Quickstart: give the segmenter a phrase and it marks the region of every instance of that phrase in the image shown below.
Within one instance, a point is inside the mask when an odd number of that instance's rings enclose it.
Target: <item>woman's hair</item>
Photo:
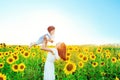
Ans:
[[[58,47],[57,46],[58,54],[60,57],[61,58],[65,61],[66,59],[66,47],[65,43],[61,42],[63,43],[60,43]]]
[[[56,28],[53,26],[49,26],[47,30],[48,30],[49,33]]]

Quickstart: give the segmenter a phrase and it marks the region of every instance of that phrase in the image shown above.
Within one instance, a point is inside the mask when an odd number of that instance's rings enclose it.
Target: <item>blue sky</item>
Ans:
[[[36,41],[39,37],[41,35],[45,33],[46,29],[49,25],[54,25],[56,28],[56,37],[55,41],[57,42],[59,41],[63,41],[68,44],[95,44],[114,43],[120,43],[120,36],[119,38],[120,30],[120,5],[120,0],[4,0],[0,1],[0,29],[1,27],[0,33],[1,39],[0,37],[0,42],[4,42],[10,44],[28,44],[33,41]]]

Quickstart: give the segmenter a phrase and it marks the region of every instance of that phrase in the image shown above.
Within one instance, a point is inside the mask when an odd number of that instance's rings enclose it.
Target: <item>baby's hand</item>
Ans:
[[[35,42],[31,42],[29,46],[30,49],[34,44],[35,46]]]
[[[54,41],[50,39],[51,40],[49,40],[52,44]]]
[[[54,54],[54,53],[51,49],[50,53],[51,52],[53,56]]]

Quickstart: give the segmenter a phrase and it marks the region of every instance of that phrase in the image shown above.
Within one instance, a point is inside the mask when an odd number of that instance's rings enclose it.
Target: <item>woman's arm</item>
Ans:
[[[47,48],[47,39],[44,39],[43,43],[41,47],[41,50],[44,50],[50,52],[54,55],[53,51],[51,49]]]
[[[41,48],[41,50],[44,50],[50,52],[54,55],[53,51],[51,49],[47,48]]]

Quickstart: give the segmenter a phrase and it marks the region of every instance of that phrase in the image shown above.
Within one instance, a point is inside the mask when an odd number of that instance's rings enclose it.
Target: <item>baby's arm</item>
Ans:
[[[47,40],[52,43],[55,42],[51,39]]]

